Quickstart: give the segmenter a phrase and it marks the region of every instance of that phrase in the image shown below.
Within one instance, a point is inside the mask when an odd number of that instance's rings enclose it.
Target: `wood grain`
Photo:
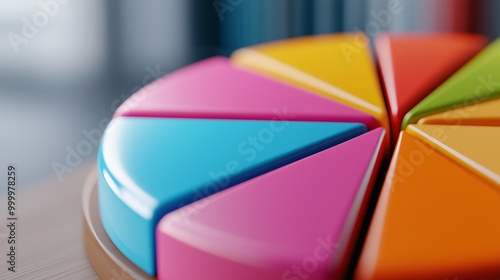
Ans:
[[[10,245],[7,242],[7,229],[5,225],[0,226],[0,279],[73,279],[77,280],[84,279],[100,279],[87,260],[83,242],[82,209],[81,201],[83,184],[90,171],[94,166],[94,162],[82,165],[71,174],[68,174],[62,184],[55,182],[48,182],[36,185],[24,190],[20,189],[16,195],[17,207],[17,222],[16,251],[17,260],[15,273],[8,271],[6,251]],[[7,204],[7,198],[3,194],[0,198],[0,216],[6,224]]]

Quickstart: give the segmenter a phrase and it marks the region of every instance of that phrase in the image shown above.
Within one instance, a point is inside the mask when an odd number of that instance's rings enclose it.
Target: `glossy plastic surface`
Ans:
[[[157,229],[158,279],[205,279],[209,280],[230,279],[248,280],[253,279],[269,280],[276,279],[340,279],[347,267],[359,229],[359,223],[364,216],[366,206],[383,152],[384,131],[380,128],[258,177],[166,215],[160,222]]]
[[[486,101],[463,107],[437,114],[429,116],[419,120],[418,124],[431,124],[454,125],[464,125],[487,126],[500,126],[500,99],[493,99],[495,100]]]
[[[477,102],[500,97],[500,66],[500,39],[497,39],[488,46],[470,61],[441,85],[406,114],[403,120],[402,130],[409,124],[415,123],[423,117],[444,111],[477,103]]]
[[[352,123],[255,121],[153,118],[140,118],[128,117],[113,119],[103,137],[98,157],[99,167],[99,194],[100,212],[104,227],[110,238],[122,253],[134,263],[149,274],[155,274],[154,230],[159,219],[171,211],[229,187],[364,133],[366,129],[364,125]]]
[[[252,69],[306,89],[310,91],[333,99],[373,115],[388,132],[389,125],[383,96],[380,87],[376,70],[370,52],[370,47],[367,37],[362,33],[342,33],[344,34],[324,35],[298,38],[269,43],[242,49],[235,52],[232,56],[232,61],[245,68]]]
[[[160,79],[135,94],[122,105],[104,134],[99,153],[99,185],[100,213],[106,233],[125,257],[153,276],[159,263],[160,279],[342,279],[354,249],[356,238],[380,159],[385,153],[380,126],[389,129],[389,120],[366,36],[356,33],[298,38],[247,48],[236,52],[230,60],[219,57],[199,62]],[[500,182],[499,128],[481,128],[449,125],[444,127],[408,126],[396,150],[356,274],[359,279],[499,279],[500,223],[498,186]],[[444,84],[438,85],[485,43],[483,37],[472,35],[437,36],[424,42],[383,37],[380,58],[391,111],[393,138],[399,128],[437,112],[453,114],[473,108],[474,121],[498,116],[498,106],[482,106],[500,95],[500,41],[496,41],[451,76]],[[413,105],[436,86],[432,94],[410,110]],[[397,123],[409,109],[401,126]]]
[[[407,127],[407,132],[415,137],[432,146],[444,154],[468,168],[472,171],[496,184],[500,187],[500,127],[462,126],[430,125],[411,125]]]
[[[354,122],[363,123],[371,129],[377,127],[377,122],[372,116],[334,101],[310,93],[300,89],[236,67],[227,58],[215,57],[191,65],[159,79],[139,91],[129,98],[116,112],[114,116],[166,117],[261,120],[318,121],[343,122]]]
[[[395,144],[400,131],[402,119],[407,112],[443,82],[483,48],[487,44],[487,40],[484,36],[468,34],[438,33],[404,34],[387,34],[380,35],[376,39],[376,50],[385,89],[388,111],[391,120],[392,136],[393,143]]]
[[[500,206],[500,189],[407,133],[403,132],[398,144],[372,220],[356,271],[355,279],[362,280],[371,279],[389,280],[412,279],[500,279]]]

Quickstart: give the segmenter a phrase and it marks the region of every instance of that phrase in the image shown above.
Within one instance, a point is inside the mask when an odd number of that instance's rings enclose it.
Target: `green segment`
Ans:
[[[474,104],[481,101],[494,98],[500,96],[500,39],[497,39],[481,52],[423,100],[405,115],[400,129],[404,130],[408,124],[416,123],[420,118],[447,110]]]

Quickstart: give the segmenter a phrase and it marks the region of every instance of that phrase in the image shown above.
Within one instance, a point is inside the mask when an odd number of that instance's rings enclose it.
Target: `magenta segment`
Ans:
[[[148,85],[133,95],[123,104],[119,107],[114,116],[164,117],[261,120],[310,121],[348,122],[364,123],[370,130],[379,126],[377,121],[370,115],[307,91],[298,88],[249,71],[237,68],[225,57],[214,57],[191,65],[166,76]]]
[[[204,279],[208,280],[231,279],[247,280],[254,279],[340,279],[345,272],[350,258],[371,191],[384,151],[384,130],[379,128],[348,141],[235,186],[168,214],[162,218],[156,230],[158,279]]]

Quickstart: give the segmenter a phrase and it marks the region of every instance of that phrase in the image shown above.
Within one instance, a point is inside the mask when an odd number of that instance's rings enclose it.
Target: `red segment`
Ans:
[[[391,121],[393,143],[395,143],[401,127],[401,121],[406,113],[482,49],[487,44],[487,40],[484,36],[469,34],[458,34],[437,33],[433,34],[383,34],[376,39],[376,50],[384,83],[387,103]]]

